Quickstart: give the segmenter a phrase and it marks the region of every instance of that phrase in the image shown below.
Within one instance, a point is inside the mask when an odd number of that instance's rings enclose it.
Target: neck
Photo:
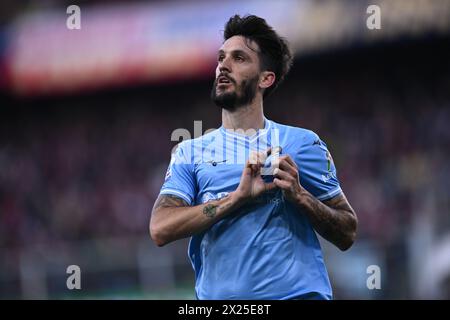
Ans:
[[[222,109],[222,126],[226,129],[235,129],[233,130],[241,129],[245,131],[249,129],[264,129],[264,121],[263,106],[262,99],[257,96],[251,104],[239,107],[235,110],[231,111],[224,109]]]

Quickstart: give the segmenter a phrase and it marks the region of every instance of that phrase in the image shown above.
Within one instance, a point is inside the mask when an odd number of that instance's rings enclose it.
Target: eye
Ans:
[[[219,62],[223,61],[224,57],[224,55],[220,55],[219,54],[218,59]]]
[[[241,56],[239,55],[235,57],[235,60],[240,62],[244,61],[244,58]]]

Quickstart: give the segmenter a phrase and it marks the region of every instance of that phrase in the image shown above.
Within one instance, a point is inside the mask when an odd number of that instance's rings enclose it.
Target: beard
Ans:
[[[234,111],[240,107],[250,104],[256,96],[257,83],[260,76],[254,76],[256,77],[246,80],[242,81],[241,85],[237,86],[236,82],[230,79],[231,85],[235,85],[235,91],[229,92],[217,93],[217,78],[214,82],[213,87],[211,93],[211,98],[214,103],[219,107],[230,111]]]

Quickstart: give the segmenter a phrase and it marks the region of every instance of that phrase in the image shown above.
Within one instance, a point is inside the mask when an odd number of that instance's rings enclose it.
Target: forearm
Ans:
[[[171,206],[166,207],[162,206],[152,212],[150,227],[150,232],[153,239],[159,246],[164,245],[173,241],[191,236],[206,230],[218,221],[237,209],[243,204],[243,200],[233,192],[226,197],[219,200],[215,200],[201,205],[177,207]]]
[[[315,198],[307,191],[303,189],[297,199],[296,203],[303,213],[307,215],[313,227],[322,237],[335,245],[342,250],[346,250],[353,244],[356,233],[357,220],[352,208],[348,206],[344,195],[337,198],[331,206],[323,203]]]

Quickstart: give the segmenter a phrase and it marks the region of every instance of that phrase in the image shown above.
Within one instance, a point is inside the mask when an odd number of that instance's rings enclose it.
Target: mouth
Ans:
[[[228,78],[227,77],[222,75],[217,78],[217,85],[227,85],[232,83],[232,81]]]

